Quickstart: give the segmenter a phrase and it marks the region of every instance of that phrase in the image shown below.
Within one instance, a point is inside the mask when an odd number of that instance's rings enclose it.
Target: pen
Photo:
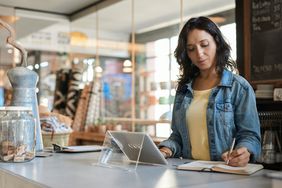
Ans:
[[[228,153],[228,159],[226,163],[228,166],[229,162],[229,157],[232,152],[234,148],[235,142],[235,138],[233,138],[232,144],[230,149]]]

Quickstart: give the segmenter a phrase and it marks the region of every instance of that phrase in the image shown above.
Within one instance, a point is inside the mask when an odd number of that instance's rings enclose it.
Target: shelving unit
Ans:
[[[262,150],[260,162],[266,169],[278,170],[282,170],[282,161],[278,160],[279,156],[282,155],[281,147],[282,139],[282,101],[273,101],[273,99],[272,98],[268,99],[261,98],[257,98],[256,100],[258,113],[259,113],[260,122],[261,126],[262,144]],[[274,138],[273,143],[269,144],[267,140],[272,138],[268,138],[270,135],[265,132],[271,132],[271,133]],[[271,152],[273,152],[274,150],[274,156],[272,156]],[[269,150],[269,152],[267,148],[271,149]]]
[[[142,126],[153,126],[154,130],[148,133],[153,139],[156,144],[160,143],[162,140],[167,139],[162,137],[157,137],[155,133],[156,133],[156,125],[159,124],[170,124],[170,121],[166,120],[151,120],[141,119],[121,118],[105,118],[104,120],[111,123],[116,125],[118,124],[122,125],[122,131],[140,131],[135,127]],[[69,144],[72,145],[81,145],[86,143],[97,144],[101,145],[104,141],[105,133],[91,132],[74,131],[71,135]],[[132,126],[132,121],[134,121],[134,126]],[[106,128],[109,130],[111,129]]]
[[[86,142],[93,144],[102,145],[105,137],[105,134],[100,133],[88,132],[73,132],[70,136],[70,145],[80,145]],[[153,140],[156,145],[160,143],[161,141],[165,140],[165,138],[153,137],[152,138]]]

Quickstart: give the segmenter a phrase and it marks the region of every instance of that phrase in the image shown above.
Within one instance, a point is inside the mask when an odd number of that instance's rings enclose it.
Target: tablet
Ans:
[[[143,163],[158,164],[166,165],[168,162],[160,151],[155,144],[152,139],[148,134],[140,132],[131,132],[113,131],[109,131],[109,133],[112,137],[112,138],[115,143],[119,148],[126,156],[130,161],[138,161]],[[139,161],[138,159],[139,156]]]

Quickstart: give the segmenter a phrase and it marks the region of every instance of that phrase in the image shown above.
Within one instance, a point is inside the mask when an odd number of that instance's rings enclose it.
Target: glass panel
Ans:
[[[171,55],[171,80],[173,81],[177,81],[179,76],[179,64],[177,62],[175,57],[173,56],[175,55]],[[172,88],[176,88],[174,87],[173,86],[175,85],[173,85],[172,84]]]
[[[146,43],[146,57],[162,57],[160,56],[168,55],[169,53],[169,39],[162,39],[152,42],[150,42]]]
[[[169,48],[170,50],[169,43],[169,39],[165,38],[167,39],[162,39],[155,41],[155,55],[156,57],[160,57],[165,56],[169,54]]]
[[[155,52],[155,42],[148,42],[148,44],[147,42],[145,46],[146,52],[145,50],[146,54],[146,57],[154,57],[156,53]]]
[[[178,36],[175,36],[171,38],[171,54],[174,54],[174,52],[177,46],[178,42]]]
[[[231,55],[232,59],[236,61],[237,57],[236,54],[237,56],[236,49],[236,23],[232,23],[230,24],[224,25],[220,27],[221,32],[222,32],[225,37],[225,38],[229,43],[229,44],[231,47]]]
[[[145,135],[139,134],[131,134],[124,132],[111,131],[107,131],[105,137],[103,144],[103,148],[102,151],[99,156],[98,161],[95,165],[111,168],[115,168],[132,172],[136,171],[137,168],[140,161],[139,162],[144,141]]]
[[[92,14],[81,19],[76,20],[71,23],[71,47],[72,59],[79,59],[81,62],[89,57],[95,59],[92,66],[94,79],[98,74],[96,71],[96,67],[101,67],[101,76],[99,79],[95,79],[90,85],[95,85],[95,82],[99,82],[101,86],[98,90],[100,97],[96,96],[93,102],[98,103],[94,105],[99,106],[91,111],[96,115],[88,118],[90,124],[96,124],[99,122],[107,123],[103,119],[108,117],[113,118],[117,117],[130,118],[132,117],[131,111],[132,107],[131,105],[132,95],[132,66],[130,57],[131,53],[131,48],[129,38],[130,37],[131,23],[130,16],[125,20],[120,20],[117,16],[116,21],[125,26],[120,30],[115,30],[113,31],[111,23],[111,7],[106,7],[101,10],[98,10]],[[119,4],[121,13],[128,15],[131,15],[131,1],[124,1]],[[90,102],[89,108],[95,104]],[[91,73],[90,68],[86,70]],[[93,121],[92,118],[100,120]],[[141,49],[137,45],[137,50]]]
[[[165,120],[171,120],[173,104],[174,100],[176,84],[179,74],[179,67],[174,56],[174,51],[176,47],[178,38],[179,37],[175,36],[171,38],[162,39],[152,42],[146,43],[146,66],[145,70],[149,72],[146,75],[146,79],[142,80],[142,85],[146,85],[146,90],[148,93],[145,97],[141,97],[141,101],[147,104],[145,109],[140,109],[141,117],[158,120],[160,119]],[[170,133],[170,123],[160,123],[156,125],[156,136],[161,137],[168,137]]]
[[[158,56],[158,57],[154,59],[155,65],[155,69],[154,80],[158,82],[166,82],[164,81],[168,82],[169,76],[169,58],[166,54],[166,56]],[[166,87],[166,89],[170,89],[168,88]]]

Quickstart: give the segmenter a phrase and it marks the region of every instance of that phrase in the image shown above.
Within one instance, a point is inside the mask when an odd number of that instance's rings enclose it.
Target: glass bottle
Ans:
[[[0,110],[3,115],[0,119],[0,159],[5,162],[24,162],[32,160],[35,156],[35,136],[36,132],[35,125],[35,120],[32,114],[32,107],[12,106],[8,106],[0,109]]]

